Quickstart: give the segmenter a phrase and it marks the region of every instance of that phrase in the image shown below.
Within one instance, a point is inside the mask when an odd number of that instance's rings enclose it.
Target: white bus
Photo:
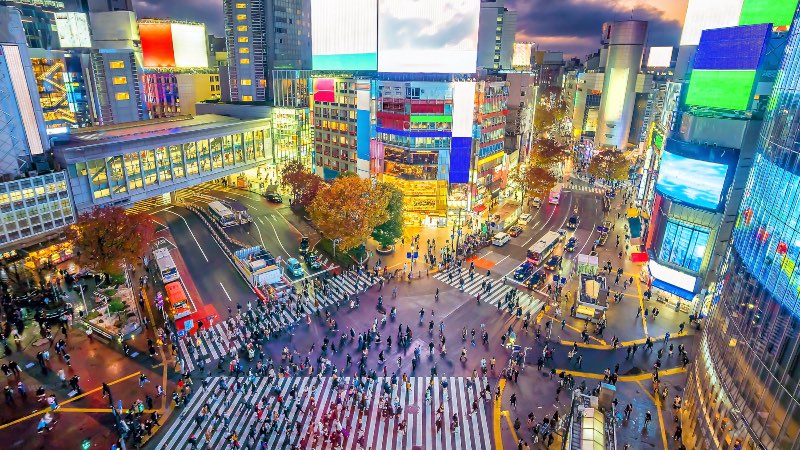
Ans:
[[[552,204],[558,204],[560,200],[560,198],[563,188],[563,184],[561,183],[557,183],[551,190],[549,194],[549,203]]]
[[[551,254],[562,239],[562,235],[558,232],[554,231],[549,231],[542,238],[528,249],[527,256],[527,260],[534,265],[538,265],[547,258]]]
[[[217,223],[222,227],[226,227],[236,225],[238,222],[237,215],[219,201],[213,201],[208,204],[209,212]]]
[[[178,280],[180,276],[176,266],[167,248],[158,248],[153,251],[153,255],[160,274],[162,279],[165,284]]]

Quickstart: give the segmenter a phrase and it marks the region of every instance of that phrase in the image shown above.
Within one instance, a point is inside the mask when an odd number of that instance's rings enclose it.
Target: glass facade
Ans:
[[[762,129],[758,150],[735,225],[733,240],[720,271],[721,276],[714,294],[715,306],[707,319],[697,361],[691,369],[686,398],[684,436],[689,438],[688,448],[759,449],[800,449],[800,315],[797,261],[800,256],[800,194],[800,55],[800,29],[793,25]]]
[[[67,184],[66,173],[62,171],[8,182],[0,183],[0,244],[7,244],[69,225],[75,222],[75,216]]]
[[[701,266],[706,250],[710,230],[706,227],[699,226],[670,219],[666,225],[662,244],[659,256],[659,260],[670,263],[695,272],[700,271]]]

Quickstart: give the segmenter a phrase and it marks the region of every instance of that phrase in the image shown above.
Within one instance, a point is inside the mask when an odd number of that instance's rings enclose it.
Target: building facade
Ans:
[[[74,223],[76,215],[71,200],[66,172],[62,171],[31,177],[0,183],[0,248],[12,245],[17,245],[29,238],[39,239],[45,234],[56,231]]]
[[[800,299],[796,261],[800,258],[798,235],[799,208],[796,201],[800,187],[800,170],[797,163],[797,143],[800,138],[800,74],[796,69],[800,61],[800,32],[795,21],[760,135],[756,153],[734,224],[733,239],[720,270],[721,276],[714,293],[715,306],[704,324],[704,332],[696,362],[691,367],[686,397],[684,436],[691,448],[780,449],[800,449],[800,341],[797,330],[800,326]]]
[[[479,24],[478,57],[477,63],[478,67],[490,69],[511,69],[514,50],[514,44],[516,31],[517,13],[506,8],[504,0],[481,0]]]

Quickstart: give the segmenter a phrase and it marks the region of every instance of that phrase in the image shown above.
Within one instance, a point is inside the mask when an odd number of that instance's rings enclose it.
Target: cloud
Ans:
[[[224,36],[224,20],[223,15],[222,0],[134,0],[134,9],[138,18],[167,18],[205,23],[207,28],[208,33],[220,36]]]
[[[677,45],[681,29],[680,21],[670,18],[664,11],[649,4],[639,1],[633,2],[633,7],[628,3],[624,4],[619,1],[605,0],[508,0],[507,4],[509,8],[518,12],[517,34],[519,39],[531,40],[541,44],[540,48],[558,51],[562,50],[572,55],[582,57],[598,49],[602,23],[609,21],[632,19],[648,21],[648,45],[666,46]],[[558,46],[563,41],[564,46]]]

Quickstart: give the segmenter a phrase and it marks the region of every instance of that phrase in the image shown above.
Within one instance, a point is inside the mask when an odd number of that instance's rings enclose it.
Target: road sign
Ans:
[[[407,259],[411,259],[412,258],[412,254],[411,252],[407,252]]]
[[[560,283],[562,284],[562,285],[566,283],[566,281],[567,281],[565,277],[561,277]]]
[[[554,282],[558,282],[559,280],[559,276],[556,274],[553,275],[553,280]]]
[[[457,235],[460,236],[462,235],[462,231],[460,228],[457,232]]]
[[[178,337],[181,338],[185,336],[186,334],[186,330],[178,330],[177,333]]]
[[[605,233],[609,232],[609,228],[602,226],[597,226],[596,228],[598,232]]]
[[[191,319],[189,319],[184,322],[184,326],[185,330],[190,330],[192,329],[194,325],[194,321]]]
[[[415,251],[413,254],[413,258],[416,259],[418,258],[418,252]]]

